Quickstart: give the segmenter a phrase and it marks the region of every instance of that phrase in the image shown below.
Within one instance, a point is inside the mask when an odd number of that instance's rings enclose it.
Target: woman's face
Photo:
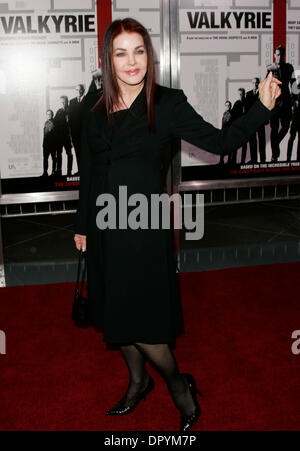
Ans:
[[[143,37],[139,34],[134,32],[130,33],[126,32],[121,32],[113,41],[113,53],[112,57],[113,65],[117,80],[120,87],[132,86],[141,84],[143,82],[147,69],[147,55]]]

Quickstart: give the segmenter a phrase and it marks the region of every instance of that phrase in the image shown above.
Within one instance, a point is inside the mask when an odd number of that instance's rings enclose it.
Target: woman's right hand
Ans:
[[[86,250],[86,235],[75,234],[74,237],[74,239],[77,250],[81,250],[81,248],[84,253]]]

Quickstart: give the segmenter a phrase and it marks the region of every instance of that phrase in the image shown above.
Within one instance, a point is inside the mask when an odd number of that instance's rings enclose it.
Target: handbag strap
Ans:
[[[85,274],[87,269],[86,260],[86,250],[84,253],[80,248],[79,255],[77,270],[76,286],[76,290],[78,293],[79,282],[81,282],[80,291],[80,295],[82,295],[83,287],[83,283],[85,278]],[[81,261],[82,263],[82,257],[84,260],[84,266],[81,277],[80,279],[80,271],[82,266]]]

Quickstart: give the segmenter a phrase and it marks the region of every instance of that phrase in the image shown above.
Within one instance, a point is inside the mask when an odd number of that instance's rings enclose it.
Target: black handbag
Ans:
[[[89,321],[88,296],[83,296],[83,290],[86,271],[87,267],[86,260],[86,251],[79,250],[79,255],[77,271],[77,275],[73,306],[72,313],[72,319],[77,322],[84,323],[88,323]]]

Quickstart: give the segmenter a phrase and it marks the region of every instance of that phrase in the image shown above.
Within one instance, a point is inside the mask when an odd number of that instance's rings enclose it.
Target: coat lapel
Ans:
[[[121,124],[119,124],[117,132],[112,135],[111,132],[110,126],[105,108],[103,106],[96,110],[98,115],[101,129],[101,137],[106,146],[107,150],[113,150],[114,154],[117,155],[124,153],[122,152],[128,153],[128,149],[126,143],[131,127],[129,126],[139,121],[142,116],[147,112],[147,107],[145,91],[145,86],[143,88],[129,108]]]
[[[146,97],[145,92],[145,85],[141,91],[135,99],[128,110],[123,121],[114,137],[114,140],[122,140],[122,136],[125,134],[128,134],[128,126],[134,122],[138,121],[141,116],[147,111]]]

